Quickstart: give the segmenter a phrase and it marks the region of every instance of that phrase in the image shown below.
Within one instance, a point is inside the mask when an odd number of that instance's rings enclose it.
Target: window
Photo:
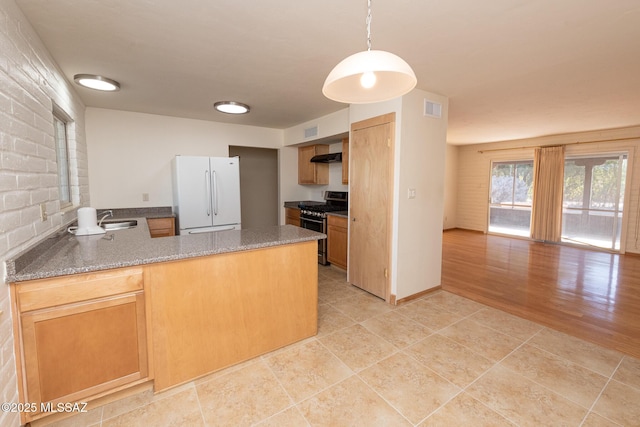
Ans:
[[[565,163],[562,240],[568,242],[586,244],[609,249],[619,250],[627,165],[627,154],[613,154],[566,158]]]
[[[68,143],[67,130],[67,121],[61,116],[63,115],[54,111],[54,123],[57,166],[59,197],[61,208],[72,205],[71,196],[70,176]]]
[[[533,160],[520,161],[496,162],[492,163],[491,181],[491,196],[489,210],[489,231],[499,233],[525,236],[529,236],[530,230],[532,199],[533,171]]]

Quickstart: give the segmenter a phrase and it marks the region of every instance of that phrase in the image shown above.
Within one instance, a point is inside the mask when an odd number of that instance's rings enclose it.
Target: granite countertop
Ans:
[[[326,235],[302,228],[289,225],[240,230],[221,231],[171,237],[151,238],[145,217],[129,217],[138,221],[137,228],[109,231],[105,235],[83,236],[76,236],[69,233],[64,229],[14,259],[7,261],[7,282],[17,282],[138,265],[255,249],[321,239]],[[121,214],[114,217],[122,218]]]

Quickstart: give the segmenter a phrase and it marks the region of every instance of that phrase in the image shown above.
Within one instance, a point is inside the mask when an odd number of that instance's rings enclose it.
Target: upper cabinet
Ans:
[[[316,155],[329,153],[329,146],[327,145],[318,144],[298,148],[298,184],[329,184],[329,168],[327,163],[313,163],[309,160]]]
[[[342,139],[342,184],[347,185],[349,182],[349,137]]]

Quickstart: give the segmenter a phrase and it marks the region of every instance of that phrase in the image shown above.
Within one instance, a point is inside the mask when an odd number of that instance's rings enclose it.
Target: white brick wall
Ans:
[[[69,130],[69,146],[71,165],[72,198],[75,205],[88,205],[88,176],[84,118],[84,105],[52,59],[39,38],[13,0],[0,0],[0,258],[3,283],[0,287],[0,355],[0,402],[17,402],[18,398],[8,285],[4,283],[5,269],[4,261],[42,239],[75,216],[75,210],[62,214],[57,197],[57,170],[52,116],[53,102],[74,120]],[[19,414],[0,413],[0,426],[19,425]],[[49,218],[43,223],[40,219],[40,203],[45,203]]]
[[[491,161],[533,159],[534,147],[542,145],[567,144],[566,152],[568,155],[598,152],[629,151],[628,171],[630,187],[627,216],[627,227],[623,237],[628,253],[640,253],[640,229],[636,230],[640,213],[640,127],[627,128],[559,135],[521,140],[462,146],[457,147],[458,154],[456,227],[486,232],[488,220],[487,215]],[[596,143],[572,144],[577,142],[604,141]]]

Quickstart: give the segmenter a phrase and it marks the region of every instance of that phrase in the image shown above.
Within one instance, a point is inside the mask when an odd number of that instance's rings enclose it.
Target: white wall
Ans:
[[[401,299],[441,285],[442,240],[442,221],[444,206],[446,135],[448,118],[448,98],[418,90],[414,90],[402,98],[402,119],[400,165],[398,228],[397,275],[397,298]],[[425,98],[442,104],[442,118],[424,117],[424,102]],[[416,189],[416,197],[412,199],[407,198],[409,188]]]
[[[629,150],[632,157],[628,161],[628,196],[623,227],[623,240],[622,245],[627,252],[640,253],[640,229],[638,229],[638,220],[640,212],[640,127],[626,128],[549,136],[538,138],[461,146],[458,147],[458,185],[456,227],[486,232],[488,227],[488,204],[491,161],[508,160],[533,159],[534,147],[543,145],[566,144],[566,155],[581,154],[588,152],[605,152]],[[587,143],[590,141],[604,141],[595,143]]]
[[[349,108],[345,107],[344,109],[336,112],[292,127],[285,130],[284,135],[284,145],[289,146],[308,142],[320,139],[327,138],[344,133],[349,131],[350,122],[349,121]],[[305,138],[305,129],[317,126],[318,131],[318,135],[310,138]]]
[[[92,205],[97,208],[113,208],[171,206],[173,201],[171,174],[171,159],[176,155],[229,156],[229,145],[282,149],[283,130],[230,124],[96,108],[88,108],[86,114],[87,138],[89,154],[89,177]],[[284,175],[288,176],[294,168],[297,175],[297,159],[295,167],[287,163],[280,165]],[[142,199],[142,193],[149,193],[149,202]],[[285,187],[284,195],[288,195],[289,189]]]
[[[350,123],[356,122],[392,112],[396,112],[396,135],[394,159],[394,179],[391,292],[398,300],[440,285],[441,274],[442,234],[442,223],[444,199],[444,171],[448,109],[448,100],[444,97],[419,90],[415,90],[402,97],[382,103],[350,105]],[[425,98],[443,104],[443,114],[441,120],[423,116]],[[416,199],[407,199],[408,188],[416,188]]]
[[[445,170],[444,195],[443,230],[455,228],[456,224],[457,206],[457,193],[458,155],[457,146],[449,144],[446,147]]]
[[[88,186],[84,118],[84,106],[73,88],[66,80],[26,18],[12,0],[0,0],[0,256],[3,284],[0,288],[0,379],[0,401],[5,402],[18,402],[9,286],[5,282],[5,261],[44,238],[63,224],[74,219],[78,205],[88,203]],[[73,208],[61,213],[58,197],[57,172],[52,111],[54,102],[72,118],[69,143]],[[0,426],[19,426],[19,413],[4,412],[0,413]],[[39,204],[45,204],[49,216],[45,222],[40,219]]]
[[[92,206],[99,208],[152,207],[173,205],[170,161],[176,154],[214,156],[228,156],[229,145],[278,149],[280,223],[284,225],[284,201],[322,200],[323,192],[328,189],[346,191],[348,187],[341,184],[341,164],[330,164],[330,185],[298,185],[298,151],[296,146],[283,146],[283,130],[246,126],[114,110],[94,108],[87,108],[86,115],[87,138],[89,154],[89,178]],[[330,152],[341,151],[341,144],[330,144]],[[149,201],[143,201],[143,193],[149,194]]]

